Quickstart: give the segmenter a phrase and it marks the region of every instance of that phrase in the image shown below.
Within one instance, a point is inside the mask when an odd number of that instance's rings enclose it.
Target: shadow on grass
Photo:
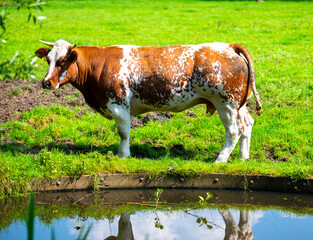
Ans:
[[[66,143],[50,144],[42,146],[34,146],[30,147],[24,144],[18,143],[1,143],[0,148],[1,151],[6,151],[17,152],[27,154],[38,154],[44,149],[51,151],[56,150],[68,155],[73,154],[84,154],[92,152],[98,152],[102,154],[106,154],[111,151],[116,155],[118,151],[118,144],[113,144],[106,147],[102,146],[84,145],[78,145],[67,142]],[[189,160],[195,158],[199,153],[199,151],[186,150],[184,146],[180,144],[174,145],[167,148],[163,146],[153,146],[146,144],[131,144],[130,148],[131,156],[137,158],[141,158],[158,159],[167,156],[175,158],[180,158],[183,160]],[[214,159],[209,158],[208,162],[214,161]]]
[[[105,154],[106,154],[110,151],[114,152],[112,153],[117,153],[118,147],[117,143],[109,146],[110,147],[105,147],[90,145],[78,145],[67,142],[68,143],[49,144],[41,146],[33,146],[31,147],[24,144],[18,143],[13,143],[2,143],[0,146],[0,150],[5,151],[10,151],[23,153],[28,154],[37,154],[44,149],[47,149],[48,151],[57,150],[62,152],[65,154],[73,154],[77,153],[84,154],[91,152],[99,152]]]
[[[130,148],[132,157],[139,158],[145,158],[156,159],[161,158],[165,156],[176,157],[184,159],[182,160],[187,160],[192,159],[199,153],[194,151],[188,150],[186,150],[183,145],[174,145],[170,147],[167,148],[163,146],[153,146],[146,144],[132,144]]]

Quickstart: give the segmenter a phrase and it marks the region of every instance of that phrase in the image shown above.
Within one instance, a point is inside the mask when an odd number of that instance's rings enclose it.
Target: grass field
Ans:
[[[194,44],[206,42],[230,42],[239,43],[246,47],[253,57],[256,74],[256,85],[263,102],[264,112],[259,118],[254,116],[255,122],[252,134],[250,160],[243,162],[238,159],[238,145],[233,153],[228,164],[212,164],[224,143],[224,129],[217,115],[208,118],[202,105],[192,109],[197,117],[187,117],[188,111],[176,114],[167,122],[150,121],[146,126],[131,131],[131,151],[137,154],[124,160],[114,156],[118,149],[119,139],[114,123],[86,109],[81,117],[76,116],[79,108],[73,110],[63,106],[56,106],[46,109],[42,107],[23,113],[19,121],[10,121],[1,125],[0,178],[0,196],[8,195],[29,190],[26,181],[31,178],[49,178],[57,176],[121,172],[148,172],[152,174],[167,174],[168,167],[173,167],[172,174],[192,175],[211,172],[273,175],[278,176],[290,176],[296,180],[300,178],[313,178],[313,54],[313,2],[255,2],[175,1],[139,1],[121,0],[119,1],[47,1],[42,14],[48,18],[42,22],[42,26],[27,23],[27,11],[11,9],[5,37],[8,43],[0,48],[0,63],[14,55],[17,50],[26,58],[42,46],[37,40],[53,41],[64,39],[76,45],[111,45],[124,44],[165,46],[163,45]],[[38,60],[38,67],[34,70],[38,79],[42,79],[47,70],[47,64]],[[70,144],[81,147],[81,151],[72,151],[66,147]],[[185,147],[181,152],[175,148],[179,143]]]

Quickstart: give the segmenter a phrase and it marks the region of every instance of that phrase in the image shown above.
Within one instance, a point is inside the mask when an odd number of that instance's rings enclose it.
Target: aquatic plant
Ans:
[[[29,206],[28,217],[29,218],[25,219],[27,228],[27,239],[29,240],[33,240],[34,238],[34,227],[35,213],[34,200],[34,196],[32,191],[31,193]],[[92,227],[90,224],[86,230],[87,231],[80,231],[77,240],[86,240],[90,231],[91,231]],[[53,227],[51,230],[51,240],[56,240],[55,237],[55,232]]]

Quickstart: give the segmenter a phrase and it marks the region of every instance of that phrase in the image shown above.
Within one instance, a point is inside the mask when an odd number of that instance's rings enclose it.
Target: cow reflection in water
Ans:
[[[240,210],[240,218],[238,226],[237,224],[229,210],[222,210],[220,209],[219,211],[222,216],[226,226],[225,231],[225,240],[249,240],[253,239],[253,234],[251,228],[250,222],[249,211],[247,210]]]
[[[121,214],[118,225],[118,235],[116,236],[110,236],[105,239],[106,240],[116,240],[114,239],[121,240],[134,240],[132,225],[130,221],[130,214],[126,212],[125,212]]]
[[[225,231],[225,235],[224,240],[249,240],[253,239],[253,235],[250,223],[250,218],[248,210],[240,210],[240,217],[239,224],[237,224],[229,210],[224,210],[220,209],[219,211],[222,216],[226,226]],[[110,236],[104,239],[107,240],[134,240],[133,230],[132,229],[132,225],[130,221],[130,214],[126,212],[122,213],[118,223],[118,236]]]

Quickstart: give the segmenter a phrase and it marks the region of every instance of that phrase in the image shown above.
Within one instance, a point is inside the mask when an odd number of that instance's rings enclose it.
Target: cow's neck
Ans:
[[[97,67],[101,64],[104,65],[104,58],[102,54],[98,54],[95,52],[100,50],[92,47],[79,47],[75,50],[78,52],[78,58],[76,62],[77,70],[77,78],[72,79],[71,84],[80,91],[81,91],[85,98],[86,102],[90,105],[95,108],[99,108],[99,106],[95,106],[96,103],[94,98],[95,96],[95,91],[97,87],[99,80],[102,68]]]

